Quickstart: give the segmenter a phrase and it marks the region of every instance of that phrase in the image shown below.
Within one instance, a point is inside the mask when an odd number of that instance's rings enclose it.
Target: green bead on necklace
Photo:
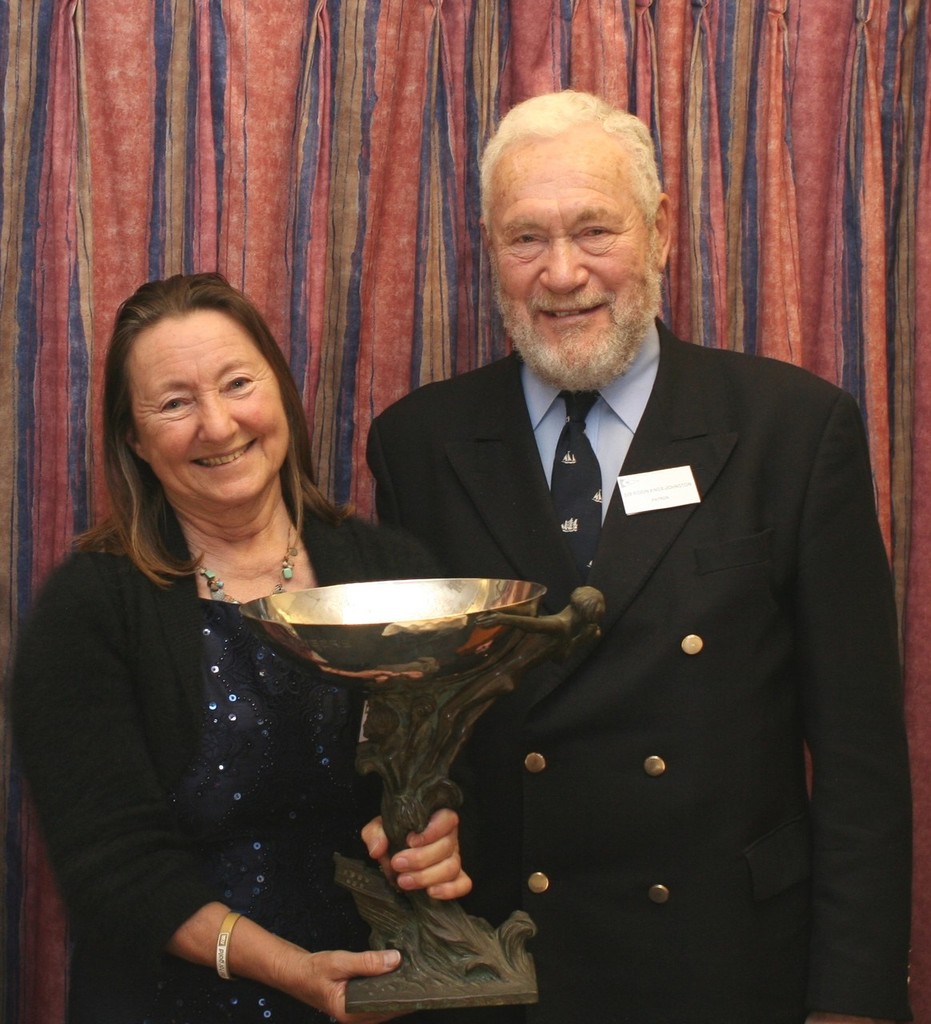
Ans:
[[[284,583],[292,580],[294,573],[294,561],[298,553],[298,548],[292,543],[292,531],[289,527],[288,544],[285,554],[281,562],[280,574],[281,580],[276,581],[272,593],[278,594],[285,591]],[[198,570],[199,575],[203,577],[207,587],[214,600],[238,604],[239,602],[225,591],[225,582],[218,577],[217,573],[205,566],[201,566]]]

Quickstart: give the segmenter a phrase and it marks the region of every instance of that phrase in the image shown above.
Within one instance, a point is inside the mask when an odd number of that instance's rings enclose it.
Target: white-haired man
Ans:
[[[538,669],[482,717],[461,762],[466,865],[475,880],[473,909],[496,923],[522,905],[540,928],[532,942],[541,994],[535,1007],[465,1010],[464,1019],[552,1024],[758,1024],[907,1019],[910,844],[910,799],[893,602],[886,556],[875,516],[868,454],[859,411],[850,395],[788,364],[685,344],[655,319],[670,237],[669,199],[661,192],[649,135],[637,119],[585,94],[566,92],[530,99],[507,114],[482,158],[483,227],[501,312],[516,353],[480,370],[419,389],[375,419],[367,449],[381,518],[407,528],[431,547],[450,575],[525,578],[547,584],[546,611],[557,611],[585,580],[603,592],[607,609],[601,642],[588,656]],[[572,454],[555,459],[572,394],[595,391],[590,411],[574,414],[597,458],[601,522],[593,555],[577,552],[582,519],[557,510],[555,461],[582,464],[578,432]]]

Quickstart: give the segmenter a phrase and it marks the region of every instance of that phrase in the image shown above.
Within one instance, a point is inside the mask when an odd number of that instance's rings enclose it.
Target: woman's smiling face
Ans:
[[[248,332],[241,325],[220,311],[201,310],[179,317],[166,318],[138,334],[129,357],[128,368],[134,428],[127,440],[137,456],[147,462],[163,487],[169,502],[180,515],[213,517],[275,499],[281,494],[279,473],[288,452],[289,430],[277,379]]]

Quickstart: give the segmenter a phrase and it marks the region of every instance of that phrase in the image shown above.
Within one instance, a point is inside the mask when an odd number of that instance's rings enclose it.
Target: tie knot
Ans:
[[[565,390],[560,392],[560,397],[565,401],[567,419],[573,422],[584,422],[588,414],[598,397],[598,391],[586,391],[574,392]]]

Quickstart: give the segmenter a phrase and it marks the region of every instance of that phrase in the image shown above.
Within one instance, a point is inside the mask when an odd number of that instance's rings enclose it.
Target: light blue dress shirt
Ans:
[[[617,487],[617,478],[652,390],[658,368],[660,351],[658,333],[654,323],[650,328],[629,370],[605,387],[586,418],[586,433],[598,458],[602,473],[604,499],[602,510],[603,520]],[[524,394],[542,464],[549,484],[557,442],[565,422],[565,405],[558,397],[560,390],[542,381],[524,364],[521,369]]]

